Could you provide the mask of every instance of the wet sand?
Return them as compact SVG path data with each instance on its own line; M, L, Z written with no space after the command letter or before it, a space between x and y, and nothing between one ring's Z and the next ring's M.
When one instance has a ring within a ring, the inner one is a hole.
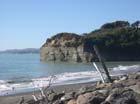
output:
M23 96L24 98L24 100L25 102L30 100L33 99L32 94L35 93L35 95L39 95L39 93L37 90L36 92L24 93L15 95L5 96L1 96L0 99L0 104L18 104L18 103L22 98ZM50 87L49 90L53 89L54 91L58 93L63 92L68 92L75 91L82 87L91 86L95 84L95 82L91 83L92 82L88 83L83 83L77 84L63 85Z

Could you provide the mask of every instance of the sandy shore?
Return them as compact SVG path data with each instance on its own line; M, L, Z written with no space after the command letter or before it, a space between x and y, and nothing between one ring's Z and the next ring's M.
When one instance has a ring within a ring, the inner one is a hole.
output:
M0 97L0 104L18 104L18 102L22 99L20 98L24 97L24 100L25 102L30 100L34 98L32 96L33 92L30 93L18 94L17 95L9 96L4 96ZM84 87L91 86L95 84L93 81L93 83L89 82L91 83L83 83L77 84L63 85L50 87L49 90L53 89L55 92L59 93L64 91L67 92L75 91L82 87ZM39 95L39 92L36 91L35 94L38 95Z

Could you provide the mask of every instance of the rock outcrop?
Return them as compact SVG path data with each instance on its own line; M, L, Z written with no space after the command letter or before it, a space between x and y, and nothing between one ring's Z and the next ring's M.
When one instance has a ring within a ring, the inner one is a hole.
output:
M46 43L41 47L40 51L41 61L64 61L81 62L91 62L93 59L93 53L90 51L92 50L88 51L87 52L88 48L89 47L85 47L85 45L83 37L73 33L60 33L54 36L50 39L47 39Z
M110 23L103 25L100 29L93 31L89 33L86 33L82 35L78 35L73 33L61 33L57 34L51 38L49 39L47 39L46 43L41 47L40 52L41 57L41 61L63 61L82 62L87 62L96 61L97 59L93 49L93 45L95 45L99 47L100 53L104 58L107 61L132 61L140 61L140 28L136 27L130 27L128 22L124 21L115 21L117 22Z
M139 72L125 76L119 77L116 79L114 79L113 83L102 83L96 82L98 83L94 83L91 85L85 85L80 87L80 89L72 90L70 91L72 92L61 93L63 92L57 93L59 92L54 92L48 93L49 91L45 93L46 97L48 97L48 101L49 101L47 104L140 104L140 72ZM31 102L33 101L31 99L29 103L28 101L27 104L46 104L43 100ZM131 81L135 82L135 84L127 83ZM43 101L42 103L40 102ZM53 90L52 88L51 90Z

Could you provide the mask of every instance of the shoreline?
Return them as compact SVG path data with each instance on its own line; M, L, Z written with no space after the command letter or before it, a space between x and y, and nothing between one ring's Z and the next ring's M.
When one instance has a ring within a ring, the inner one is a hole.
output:
M44 91L44 93L48 100L50 104L93 104L95 103L100 104L102 103L101 102L105 102L101 104L121 104L120 103L119 101L123 102L125 101L130 102L132 101L137 102L132 104L140 104L140 72L138 71L139 72L128 74L130 75L125 75L120 78L116 79L116 77L113 82L114 83L101 83L100 81L96 82L92 82L76 84L63 85L55 86L50 86L49 89ZM32 95L34 95L38 98L41 93L38 91L34 91L36 92L24 93L11 96L4 96L0 97L0 104L40 104L40 102L44 102L44 100L42 99L37 101L37 102L33 99ZM19 103L20 101L24 101L24 103ZM101 103L97 103L97 101L101 101L99 102ZM124 103L127 104L131 104L129 103ZM72 102L74 103L69 103ZM114 102L116 103L111 103Z
M95 82L80 83L74 84L62 85L54 86L50 86L47 90L43 90L44 93L48 100L50 104L70 104L67 102L72 102L72 101L76 102L71 104L94 104L92 103L88 103L88 101L92 99L94 101L95 98L99 100L101 100L101 102L111 102L106 104L119 104L118 101L125 101L126 99L125 100L126 96L130 101L131 99L136 101L139 103L132 103L135 104L140 104L140 71L137 72L126 75L128 76L124 75L122 77L112 78L114 79L113 83L101 83L101 81ZM31 92L13 95L5 96L1 96L0 99L0 104L39 104L41 103L36 103L33 98L32 95L34 95L38 98L40 95L41 94L40 91L34 91L36 92ZM23 103L18 103L23 100L25 102ZM110 103L113 101L118 102L116 103ZM117 98L116 96L115 98L113 94L117 95ZM38 100L43 102L45 100ZM58 103L54 103L58 101L60 102ZM100 104L102 103L98 103L96 104ZM130 103L125 103L128 104ZM110 97L111 95L112 97ZM84 102L86 103L83 103Z
M93 81L89 82L77 83L69 84L57 85L51 86L48 90L54 89L53 90L57 92L63 91L61 90L64 89L62 90L67 92L71 90L75 90L75 87L77 89L82 86L84 85L84 86L88 85L86 86L91 85L96 83L99 81ZM20 93L21 92L12 94L1 96L0 97L7 97L14 96L27 95L33 93L33 92L38 93L40 92L39 89L33 90L33 89L29 91L24 91ZM72 88L71 86L74 86L74 89L68 89L69 87ZM44 86L43 88L45 88Z
M38 91L39 93L39 88L44 88L47 86L41 87L37 86L39 87L31 88L21 89L17 89L15 88L8 91L3 91L4 94L1 94L0 97L4 97L15 96L20 95L29 94L33 92L37 93ZM85 85L94 84L98 82L99 81L101 81L100 77L99 79L90 81L82 81L71 83L73 82L69 83L71 82L56 84L52 83L51 88L55 89L58 93L60 91L56 89L59 88L57 89L61 89L61 87L64 88L66 87L67 88L70 86L75 86L76 88L82 86L80 85ZM117 78L127 75L125 74L121 74L119 75L110 76L114 79L119 79ZM106 81L106 78L105 79Z
M39 95L40 92L38 91L32 92L34 91L30 92L29 92L17 94L4 96L0 96L0 104L16 104L23 96L25 101L25 102L30 100L33 99L32 95L35 94L35 95ZM96 82L88 82L86 83L73 84L63 85L53 86L48 89L48 91L52 90L58 93L61 93L65 91L65 93L66 93L70 92L75 91L82 87L86 87L90 86L95 85Z
M11 83L12 81L11 82L2 80L2 84L0 86L0 96L7 96L7 94L14 95L20 93L26 93L31 92L35 90L38 90L39 87L44 87L48 85L50 79L52 78L52 86L68 85L72 84L85 83L96 82L100 80L101 80L99 74L98 75L97 71L85 71L81 72L74 72L58 74L56 76L55 75L53 80L53 76L43 77L42 77L35 79L31 80L31 79L23 81L23 83ZM110 76L113 77L117 77L140 71L140 65L123 66L119 65L121 66L115 67L110 71Z
M46 96L46 93L48 98L52 100L50 100L48 101L52 104L68 104L67 102L71 100L73 100L77 101L79 97L77 96L86 96L83 94L87 93L87 94L91 92L96 92L98 95L98 92L102 93L105 95L101 95L105 98L101 100L107 101L104 99L107 99L107 96L112 96L110 95L115 92L111 92L117 89L119 93L126 91L132 90L134 95L136 95L139 97L135 100L139 99L140 99L140 72L138 69L136 73L133 69L133 72L121 75L116 76L112 76L112 79L115 81L112 83L104 83L104 84L97 80L97 81L88 82L82 83L78 82L79 80L78 81L77 79L77 83L71 84L57 85L53 85L48 88L50 89L44 90L43 90ZM40 104L35 102L32 95L34 95L37 97L39 97L41 93L40 93L39 89L38 91L34 91L19 93L13 95L1 96L0 97L0 104L25 104L23 103L17 103L20 101L24 98L24 102L27 104ZM53 103L58 100L61 101L61 99L65 99L65 103ZM61 95L67 96L72 98L66 99ZM83 103L73 103L76 104L83 104ZM122 91L122 92L121 92L119 92L121 88ZM117 99L119 98L115 98L112 100ZM27 103L28 102L34 102L32 103ZM53 95L51 95L52 93L53 90ZM57 97L57 100L54 98ZM74 94L73 96L70 94ZM101 96L99 93L99 97ZM125 95L126 97L129 95ZM122 94L118 95L121 96L121 95ZM140 103L140 101L138 100L139 101L139 103L138 104ZM85 102L84 104L87 104ZM84 99L83 97L82 99ZM89 102L88 104L90 104ZM111 102L110 104L112 104ZM114 102L113 104L115 104Z

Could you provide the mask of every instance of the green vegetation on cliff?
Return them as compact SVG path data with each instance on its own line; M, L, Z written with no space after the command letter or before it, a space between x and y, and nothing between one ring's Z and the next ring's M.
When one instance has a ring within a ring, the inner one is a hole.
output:
M63 41L65 41L65 43L66 47L70 47L77 46L85 42L86 46L90 46L89 45L93 46L93 44L95 44L100 47L108 49L119 49L128 48L133 49L138 48L136 49L140 48L140 30L139 26L140 22L138 21L135 22L130 25L131 24L127 21L115 21L117 22L107 23L101 26L101 28L97 30L95 30L82 36L77 35L79 34L71 33L61 33L57 34L50 39L52 40L59 39L63 37ZM72 41L73 37L75 40Z
M90 43L95 44L100 47L108 49L135 49L140 50L140 29L138 23L137 26L131 26L135 24L133 23L130 27L130 24L128 22L124 21L116 21L116 22L104 24L105 25L101 26L101 29L93 31L85 36L86 39L93 40L88 42L92 42Z
M57 47L63 46L64 47L76 47L82 44L83 40L84 37L74 33L68 33L64 32L66 33L59 33L55 35L52 37L50 38L52 39L47 39L46 43L44 45L46 44L47 45L51 43L52 46Z
M79 35L74 33L59 33L54 36L46 41L46 43L42 46L41 50L43 47L47 47L49 48L45 50L52 50L45 53L44 50L40 53L47 58L47 56L53 53L54 54L53 58L55 56L59 56L56 54L61 53L57 51L60 50L62 55L63 52L63 58L72 57L73 59L73 57L80 60L80 62L86 60L87 62L91 61L96 60L96 56L93 49L93 45L97 45L106 60L140 60L140 22L138 21L135 22L131 24L127 21L114 21L116 22L108 23L107 23L101 26L101 28L97 30L95 30L89 33L84 33L83 35ZM68 54L64 54L66 50ZM70 58L66 59L69 60L69 59Z
M131 24L127 21L115 21L117 22L107 23L101 26L101 28L97 30L95 30L89 33L86 33L82 36L79 35L74 33L59 33L54 36L50 39L49 40L48 38L46 43L51 42L53 40L58 40L58 41L63 38L63 42L64 41L66 42L66 46L77 46L83 42L85 41L83 40L90 42L86 44L95 44L102 47L110 48L114 47L115 48L122 48L133 47L137 48L140 47L140 30L139 26L140 22L138 21L135 22L130 25Z

